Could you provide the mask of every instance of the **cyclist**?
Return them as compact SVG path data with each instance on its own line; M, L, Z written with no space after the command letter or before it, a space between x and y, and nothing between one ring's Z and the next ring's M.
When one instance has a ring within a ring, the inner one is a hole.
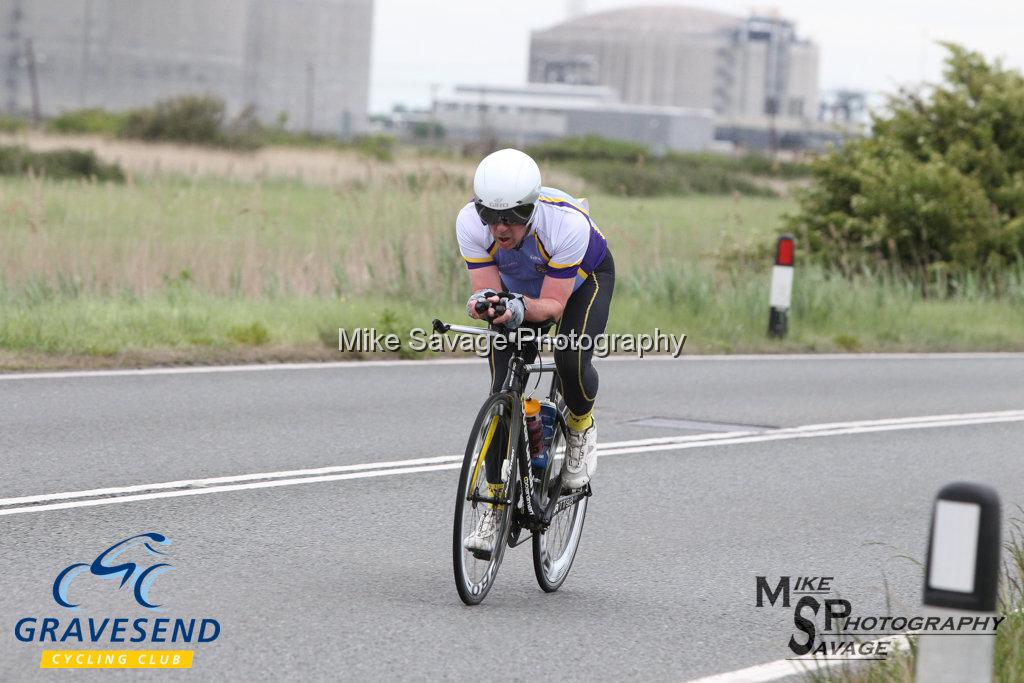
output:
M533 159L517 149L503 149L485 157L476 170L474 181L475 198L458 212L456 230L460 251L466 263L473 292L467 303L468 315L513 329L526 325L538 330L544 321L558 320L557 334L577 339L586 334L592 340L605 331L614 287L614 263L607 242L583 204L564 191L542 186L540 170ZM555 350L554 358L568 412L567 448L563 486L576 490L587 484L595 471L597 438L592 412L598 389L598 373L592 365L592 343ZM488 505L475 530L465 538L466 549L492 551L497 515ZM489 354L491 393L501 390L512 349L497 350L492 346ZM493 306L482 313L475 311L477 302L498 303L497 291L515 292L515 297L506 302L506 311L497 317ZM491 495L502 487L502 474L496 471L498 458L487 457L484 464ZM535 360L538 347L532 345L525 353L527 363Z

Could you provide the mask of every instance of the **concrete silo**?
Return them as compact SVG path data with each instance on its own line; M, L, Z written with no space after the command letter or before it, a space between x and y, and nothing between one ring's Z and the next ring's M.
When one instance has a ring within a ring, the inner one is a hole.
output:
M671 106L714 110L720 128L761 130L812 125L818 110L818 49L813 43L798 38L793 23L777 16L754 15L745 18L708 10L681 6L656 6L619 9L579 16L532 34L528 78L532 83L557 82L613 87L625 103Z
M82 107L103 107L115 110L148 105L161 98L188 93L213 93L223 98L231 115L252 104L261 118L270 122L285 112L291 127L338 133L358 132L366 127L373 0L106 0L0 0L0 68L3 74L1 104L7 112L26 112L32 108L31 71L35 72L40 107L44 116Z

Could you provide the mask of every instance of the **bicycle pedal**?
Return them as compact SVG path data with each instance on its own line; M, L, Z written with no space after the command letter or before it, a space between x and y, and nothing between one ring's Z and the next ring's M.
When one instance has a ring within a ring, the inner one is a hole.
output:
M475 558L482 561L489 562L492 556L492 551L476 550L469 550L470 554Z

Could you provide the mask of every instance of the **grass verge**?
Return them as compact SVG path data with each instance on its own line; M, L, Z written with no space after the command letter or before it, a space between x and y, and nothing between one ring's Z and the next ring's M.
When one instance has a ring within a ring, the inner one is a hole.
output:
M251 298L205 293L189 282L176 282L143 296L127 293L99 295L36 289L0 290L0 349L12 355L0 367L25 368L18 358L47 356L58 366L117 365L298 359L338 359L338 328L372 327L383 333L396 333L405 343L412 328L428 328L433 317L460 322L464 314L460 302L429 297L429 290L410 296L311 297L283 294ZM913 289L887 288L880 303L878 284L837 282L811 270L797 283L788 339L770 341L765 335L767 273L755 280L725 278L695 269L683 275L648 273L646 278L626 275L618 286L608 330L612 333L664 332L689 334L686 353L775 353L782 352L1024 350L1024 310L1005 301L941 302L916 300ZM407 348L401 357L424 357Z

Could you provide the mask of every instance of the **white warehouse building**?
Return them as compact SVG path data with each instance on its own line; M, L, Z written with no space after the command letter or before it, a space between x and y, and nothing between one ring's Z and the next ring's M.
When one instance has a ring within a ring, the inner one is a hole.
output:
M10 113L25 113L37 106L44 116L86 107L102 107L113 110L152 105L157 100L184 94L214 94L225 100L229 116L251 105L263 121L273 121L285 113L289 127L350 135L365 129L367 121L373 0L0 0L0 108Z
M434 102L430 117L444 128L449 138L466 141L487 140L504 141L522 147L557 138L592 134L645 144L658 154L670 151L705 151L712 145L714 122L713 111L678 107L629 104L621 102L614 90L608 87L555 84L527 84L519 86L480 85L458 85L451 93L440 96Z

